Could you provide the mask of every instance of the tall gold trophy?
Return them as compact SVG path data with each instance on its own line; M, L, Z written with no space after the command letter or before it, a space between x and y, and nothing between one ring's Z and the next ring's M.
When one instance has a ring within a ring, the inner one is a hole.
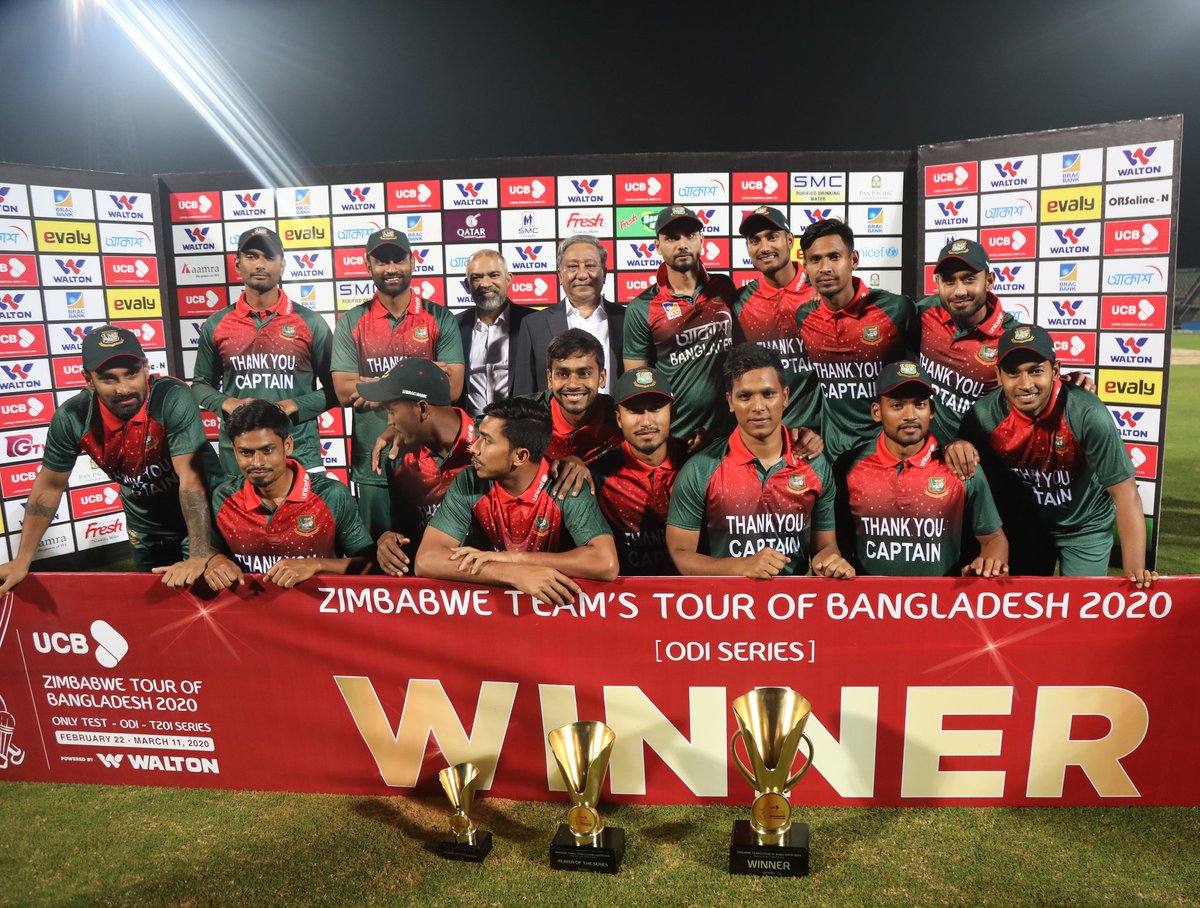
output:
M572 803L566 823L560 825L550 847L550 865L552 869L617 873L625 848L625 837L623 829L605 826L596 807L616 736L612 729L602 723L593 721L572 723L550 731L548 740Z
M803 730L812 711L809 701L790 688L764 687L749 692L734 700L733 710L739 727L729 742L736 767L757 793L752 810L752 820L735 820L730 845L729 872L739 874L786 876L808 875L808 824L794 824L791 819L792 808L786 797L812 766L813 746ZM807 759L799 770L793 773L792 765L803 741L807 746ZM751 765L744 764L737 752L736 743L741 738Z
M447 767L439 772L439 780L451 806L450 830L439 843L438 852L443 858L481 863L492 849L492 837L490 832L478 829L470 818L470 812L480 772L477 766L469 762Z

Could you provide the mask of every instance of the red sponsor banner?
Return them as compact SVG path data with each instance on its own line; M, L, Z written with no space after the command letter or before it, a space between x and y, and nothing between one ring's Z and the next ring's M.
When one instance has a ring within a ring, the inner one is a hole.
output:
M218 190L214 192L172 193L170 197L171 220L175 222L192 221L213 221L220 220L222 215L221 194Z
M532 177L504 178L500 179L500 206L508 208L554 207L556 197L556 178L552 176Z
M115 326L125 328L136 335L144 349L165 349L165 340L163 320L124 320L111 322Z
M990 260L1030 259L1037 257L1037 228L1033 226L1007 226L996 228L985 228L980 230L980 243L985 249Z
M48 355L46 332L46 328L43 324L31 323L26 325L0 324L0 358L5 358Z
M446 306L445 285L445 277L418 277L413 281L413 285L420 293L422 300Z
M341 437L347 434L343 408L336 407L322 413L318 418L318 428L320 436L331 437Z
M177 307L179 316L186 318L203 318L229 306L229 295L228 288L224 285L180 288L177 291Z
M1158 476L1158 445L1134 443L1126 443L1125 445L1135 469L1135 474L1138 479L1156 480Z
M387 189L388 211L410 211L437 210L441 208L441 180L421 180L419 181L406 181L388 182Z
M0 491L5 499L26 496L31 492L33 485L40 468L40 462L0 466Z
M549 305L558 301L558 282L556 274L552 273L536 274L524 274L518 273L513 275L508 295L513 302L523 305Z
M159 282L157 259L151 256L106 256L102 258L104 273L104 280L107 285L134 286L157 286Z
M226 282L229 284L243 284L243 280L236 266L237 252L225 254L226 274Z
M935 294L939 291L935 276L936 263L929 263L924 266L924 292L926 295Z
M334 479L348 487L350 486L349 472L348 468L341 467L326 468L326 475L330 478Z
M10 287L21 286L35 286L39 284L36 256L25 254L0 254L0 286Z
M1167 297L1163 295L1148 295L1146 296L1105 296L1101 298L1100 307L1101 328L1108 330L1139 329L1166 330Z
M365 253L363 249L354 247L346 248L334 248L334 276L339 279L346 278L369 278L369 272L365 263Z
M1167 254L1170 248L1170 234L1171 222L1169 218L1122 221L1110 221L1104 225L1104 255Z
M200 413L206 439L211 440L218 440L220 436L220 430L221 428L219 419L214 413L202 409Z
M102 485L69 490L71 513L76 521L122 510L118 484L114 482Z
M81 356L68 356L51 358L54 387L60 389L81 388L86 386L83 370Z
M617 302L628 303L650 287L655 280L656 272L651 271L643 272L623 272L616 274L616 286Z
M970 161L925 167L925 196L973 193L978 192L978 162Z
M761 279L761 274L753 270L733 270L730 275L735 285L740 289L752 281Z
M614 177L616 205L652 203L665 205L670 203L672 180L670 173L646 173L642 174L619 174Z
M1095 366L1097 359L1097 335L1092 332L1053 332L1049 334L1054 342L1056 355L1059 362L1065 365L1080 365Z
M773 203L786 203L788 199L788 174L784 172L742 172L732 174L732 200L733 204L758 203L762 204Z
M0 428L13 428L48 424L55 410L54 395L50 392L30 392L23 394L18 394L0 397Z
M706 270L728 270L730 266L730 238L711 238L707 237L703 239L701 250L701 260Z
M559 801L557 771L545 748L545 730L579 719L602 720L617 733L603 796L608 802L750 804L754 796L729 758L733 699L758 686L794 687L814 705L806 730L815 751L814 767L801 784L803 803L817 806L950 805L1200 805L1200 778L1191 769L1200 734L1195 721L1191 656L1200 642L1200 577L1174 577L1141 592L1121 578L932 579L898 586L895 578L865 578L846 583L797 577L760 583L721 578L653 578L584 584L575 606L556 608L511 591L409 580L319 577L287 592L255 580L213 599L168 589L154 576L33 574L0 607L0 693L7 704L4 781L41 781L401 795L430 790L444 765L469 761L481 766L484 796Z

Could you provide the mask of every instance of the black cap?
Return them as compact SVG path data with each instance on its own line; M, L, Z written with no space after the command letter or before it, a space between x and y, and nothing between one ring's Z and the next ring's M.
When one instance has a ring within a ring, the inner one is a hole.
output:
M243 232L239 238L237 248L238 253L245 251L248 247L253 246L263 249L271 257L281 257L283 250L283 246L279 236L276 232L264 226L257 226Z
M998 342L997 363L1001 363L1005 358L1011 354L1023 351L1032 351L1045 360L1055 363L1056 357L1053 339L1044 328L1034 325L1019 324L1005 331Z
M695 225L695 229L699 231L703 229L703 223L694 211L686 207L677 205L665 207L658 213L655 224L655 235L662 233L670 225L679 221L690 221Z
M356 386L359 395L366 400L381 402L397 400L424 401L433 406L451 406L449 379L439 366L429 360L417 358L407 358L402 360L382 377L372 381L359 382Z
M82 343L82 365L86 371L97 371L108 362L117 357L132 357L140 360L146 358L138 337L130 330L109 325L104 325L96 328L85 336Z
M944 246L940 253L934 272L941 274L947 264L958 266L958 270L965 268L975 273L991 269L985 249L979 243L966 239L955 239Z
M780 209L769 206L760 206L745 215L738 230L739 234L744 237L748 237L764 229L777 229L792 232L787 218Z
M920 369L916 363L909 361L900 361L884 365L876 382L876 393L878 397L887 396L896 398L895 390L909 384L921 385L932 396L933 388L928 377Z
M407 234L389 227L372 233L366 243L365 251L368 256L381 247L390 246L400 250L407 255L411 254L411 245Z
M617 404L623 404L636 397L645 396L658 396L674 402L675 395L669 382L665 376L651 368L639 367L623 373L614 386L613 397Z

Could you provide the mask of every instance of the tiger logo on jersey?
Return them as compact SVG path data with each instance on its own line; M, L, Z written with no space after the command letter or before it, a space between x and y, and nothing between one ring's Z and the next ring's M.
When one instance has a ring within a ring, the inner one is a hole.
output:
M929 478L928 484L925 493L928 497L937 498L944 497L949 491L946 484L945 477L935 476Z
M307 536L313 536L317 531L316 519L314 515L299 515L297 519L297 527L296 531L298 535Z
M801 494L806 490L807 486L805 476L796 474L789 477L788 486L788 491L794 494Z

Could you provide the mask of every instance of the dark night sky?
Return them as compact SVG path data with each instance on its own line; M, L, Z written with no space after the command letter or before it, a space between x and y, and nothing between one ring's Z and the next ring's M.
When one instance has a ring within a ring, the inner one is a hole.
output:
M900 2L729 4L366 2L194 0L180 7L279 123L304 164L585 153L909 149L927 143L1181 113L1185 115L1180 265L1200 265L1200 182L1191 179L1200 150L1185 131L1200 103L1200 1L1065 2ZM72 34L69 0L0 0L0 160L77 168L149 173L239 169L239 162L114 25L88 0L77 36ZM257 121L244 125L248 141L264 127Z

